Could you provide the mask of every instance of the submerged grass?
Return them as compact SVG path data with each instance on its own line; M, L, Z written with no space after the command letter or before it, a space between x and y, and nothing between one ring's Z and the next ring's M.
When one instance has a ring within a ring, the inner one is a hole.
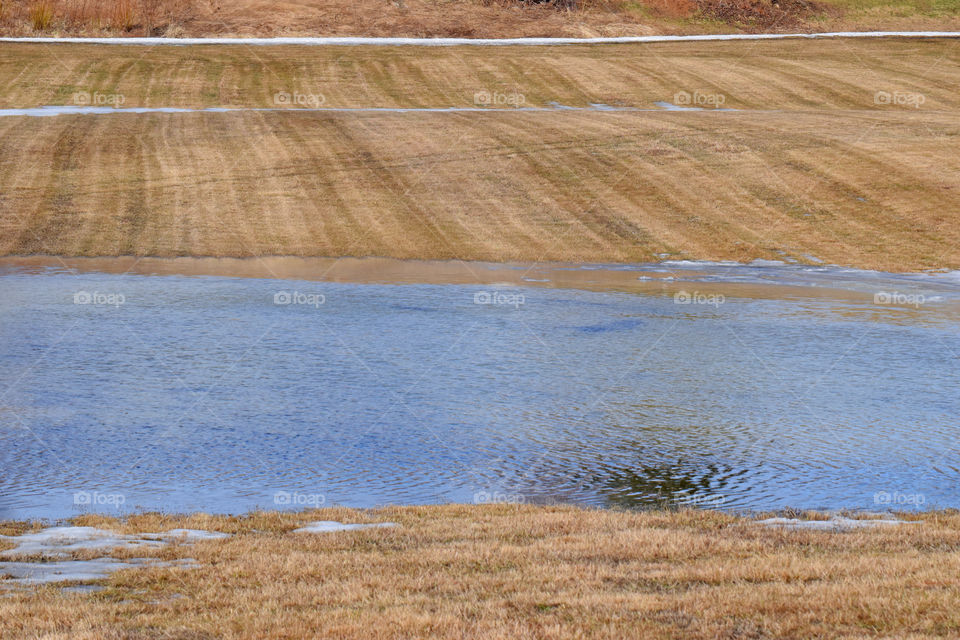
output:
M67 594L52 586L17 592L0 599L0 636L7 638L410 638L548 638L941 637L959 634L960 514L953 510L905 516L922 524L844 532L784 531L757 526L749 518L698 510L635 512L513 505L449 505L360 511L340 508L304 513L260 512L242 516L144 514L122 521L100 516L80 517L74 522L132 533L184 527L217 530L235 534L229 539L168 548L158 554L167 559L195 557L202 568L149 568L124 571L103 582L107 590L91 594ZM311 535L290 533L296 526L317 519L351 522L395 521L400 527Z

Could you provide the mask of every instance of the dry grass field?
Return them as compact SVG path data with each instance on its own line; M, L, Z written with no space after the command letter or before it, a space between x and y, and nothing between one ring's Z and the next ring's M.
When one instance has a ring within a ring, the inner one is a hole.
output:
M281 92L317 97L318 106L333 108L406 107L474 107L478 92L523 97L520 106L548 106L551 102L580 107L593 103L654 109L656 101L673 101L678 92L723 95L723 108L753 110L954 112L960 109L960 39L899 39L865 40L810 40L657 43L620 45L532 47L232 46L149 47L137 46L1 44L0 54L0 108L75 104L75 93L101 94L101 104L112 106L105 96L122 95L122 107L244 107L311 106L306 99L300 104L278 104L274 96ZM878 104L875 95L884 90L923 94L923 104Z
M393 507L375 511L332 509L309 513L256 513L241 517L141 515L122 523L99 516L80 517L75 523L136 532L184 527L214 529L234 534L232 538L150 551L114 551L116 557L151 554L167 559L195 558L202 568L148 568L123 571L104 581L107 589L93 594L64 593L54 586L11 592L0 600L0 637L88 640L183 638L486 638L899 638L954 637L960 634L960 582L960 516L955 512L931 512L909 517L923 523L843 532L787 531L757 526L748 519L707 511L623 512L562 507L449 505L425 507ZM353 522L394 521L399 527L320 534L290 534L293 528L316 518ZM12 535L30 527L27 523L6 523L0 531Z
M227 4L208 0L4 0L0 5L0 35L163 36L319 36L496 37L549 36L584 37L675 33L880 30L957 30L960 26L960 4L955 0L283 0L233 0Z
M73 103L72 96L123 96L123 106L275 107L275 93L322 96L323 108L474 106L475 93L522 95L526 106L611 104L650 111L328 112L261 111L0 118L0 254L203 256L369 256L462 260L636 262L660 257L743 260L787 257L886 270L960 269L960 228L954 223L960 200L959 48L951 41L684 43L643 46L476 49L249 47L137 48L18 45L0 49L1 108ZM721 96L728 112L666 112L653 104L679 94ZM923 97L922 104L886 104L875 99L877 91Z
M0 120L0 179L6 187L0 207L0 252L6 254L204 256L310 255L513 261L644 262L663 254L688 259L818 258L832 263L890 270L960 267L960 228L954 223L960 192L960 122L947 114L600 114L329 114L244 113L240 114L164 114L53 118Z

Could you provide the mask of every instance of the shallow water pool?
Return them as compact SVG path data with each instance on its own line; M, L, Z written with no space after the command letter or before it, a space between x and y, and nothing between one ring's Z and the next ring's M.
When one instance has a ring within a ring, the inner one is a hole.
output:
M837 275L837 296L795 286L769 293L778 284L760 267L674 267L658 291L650 285L664 270L616 276L637 283L637 291L557 286L549 272L524 283L397 284L168 275L157 276L11 267L0 269L0 518L63 517L91 509L107 512L139 510L235 512L339 504L361 507L395 503L515 501L637 506L679 502L726 509L825 508L885 509L960 506L960 338L956 309L960 286L936 280L936 292L916 277ZM765 278L765 296L754 295L756 283Z

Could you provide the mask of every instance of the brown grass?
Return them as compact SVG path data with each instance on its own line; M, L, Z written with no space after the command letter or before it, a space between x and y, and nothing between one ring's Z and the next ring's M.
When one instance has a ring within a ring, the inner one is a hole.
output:
M307 113L281 112L0 118L0 254L114 255L307 256L375 255L402 258L527 261L645 262L663 254L694 259L817 258L836 264L893 270L960 267L960 231L951 218L960 203L956 78L958 51L948 43L895 41L638 47L474 50L265 48L252 60L243 48L126 50L89 47L11 47L0 52L0 78L12 107L68 100L74 90L123 93L128 106L271 105L276 90L324 93L327 106L469 106L477 89L526 93L528 104L606 102L648 107L680 90L723 93L739 112L719 113ZM875 104L878 89L915 91L927 96L921 109Z
M401 258L518 261L649 262L666 253L676 258L745 260L816 257L831 263L892 270L960 267L960 229L951 221L960 188L956 118L944 115L875 116L659 114L396 114L334 115L265 113L81 117L31 120L28 128L13 119L0 119L0 178L7 187L0 210L0 254L114 255L311 256L371 255Z
M41 29L31 22L31 0L3 0L7 6L0 16L0 35L14 36L40 33L87 36L166 35L173 37L315 35L436 37L601 36L750 31L909 30L957 30L960 25L960 9L955 4L910 0L558 0L539 2L535 0L284 0L234 0L224 3L201 0L40 0L50 8L49 21Z
M396 507L373 511L334 509L311 513L257 513L242 517L142 515L121 523L92 515L76 523L142 531L187 527L214 529L236 534L229 539L154 552L167 559L192 557L203 565L203 569L157 568L123 571L106 580L107 590L93 594L65 594L51 586L0 597L0 635L4 638L88 639L177 638L511 638L813 638L950 637L960 634L960 582L960 514L938 511L915 516L923 524L841 533L771 531L734 516L702 511L658 512L586 511L570 507L454 506ZM351 522L396 521L401 527L317 535L289 534L300 523L318 518ZM7 524L7 533L25 526Z

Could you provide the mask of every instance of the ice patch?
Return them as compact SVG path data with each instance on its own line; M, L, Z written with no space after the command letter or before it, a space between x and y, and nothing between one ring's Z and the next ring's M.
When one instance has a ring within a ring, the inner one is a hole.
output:
M191 529L176 529L165 532L128 535L90 527L65 526L48 528L38 532L24 534L20 536L0 536L0 539L14 543L14 548L0 552L0 557L34 556L39 555L44 559L69 558L73 552L85 550L102 550L122 548L155 548L173 542L190 543L202 540L223 539L231 536L225 533ZM27 561L12 561L0 562L0 576L9 576L8 580L0 580L0 586L43 584L68 581L83 582L101 579L120 569L147 566L197 566L193 559L166 562L151 558L137 558L122 560L106 557L91 560Z
M87 582L102 579L121 569L150 566L155 567L183 566L190 567L197 566L195 561L187 559L166 562L149 558L137 558L122 560L106 557L89 560L73 560L53 562L0 562L0 575L11 576L6 580L0 580L0 586L13 585L31 585L61 582Z
M861 520L842 517L835 517L829 520L804 520L784 518L773 518L757 521L756 524L790 530L837 531L847 531L855 529L871 528L907 524L919 524L921 522L884 519L869 519Z
M198 540L221 539L230 536L224 533L187 529L177 529L165 532L127 535L91 527L75 527L67 526L48 528L38 532L24 534L20 536L0 536L0 538L16 544L14 548L0 552L0 557L12 557L38 554L47 557L69 557L74 551L120 548L136 548L161 546L173 541L177 541L190 543Z
M371 528L381 528L398 526L397 523L389 522L366 524L346 524L335 521L318 521L309 523L305 526L294 530L294 533L321 533L352 530Z
M74 551L151 546L159 546L164 543L159 540L146 540L136 536L130 536L91 527L54 527L33 533L29 533L19 536L0 536L0 538L15 543L16 547L0 552L0 557L9 557L40 554L46 557L69 557Z

